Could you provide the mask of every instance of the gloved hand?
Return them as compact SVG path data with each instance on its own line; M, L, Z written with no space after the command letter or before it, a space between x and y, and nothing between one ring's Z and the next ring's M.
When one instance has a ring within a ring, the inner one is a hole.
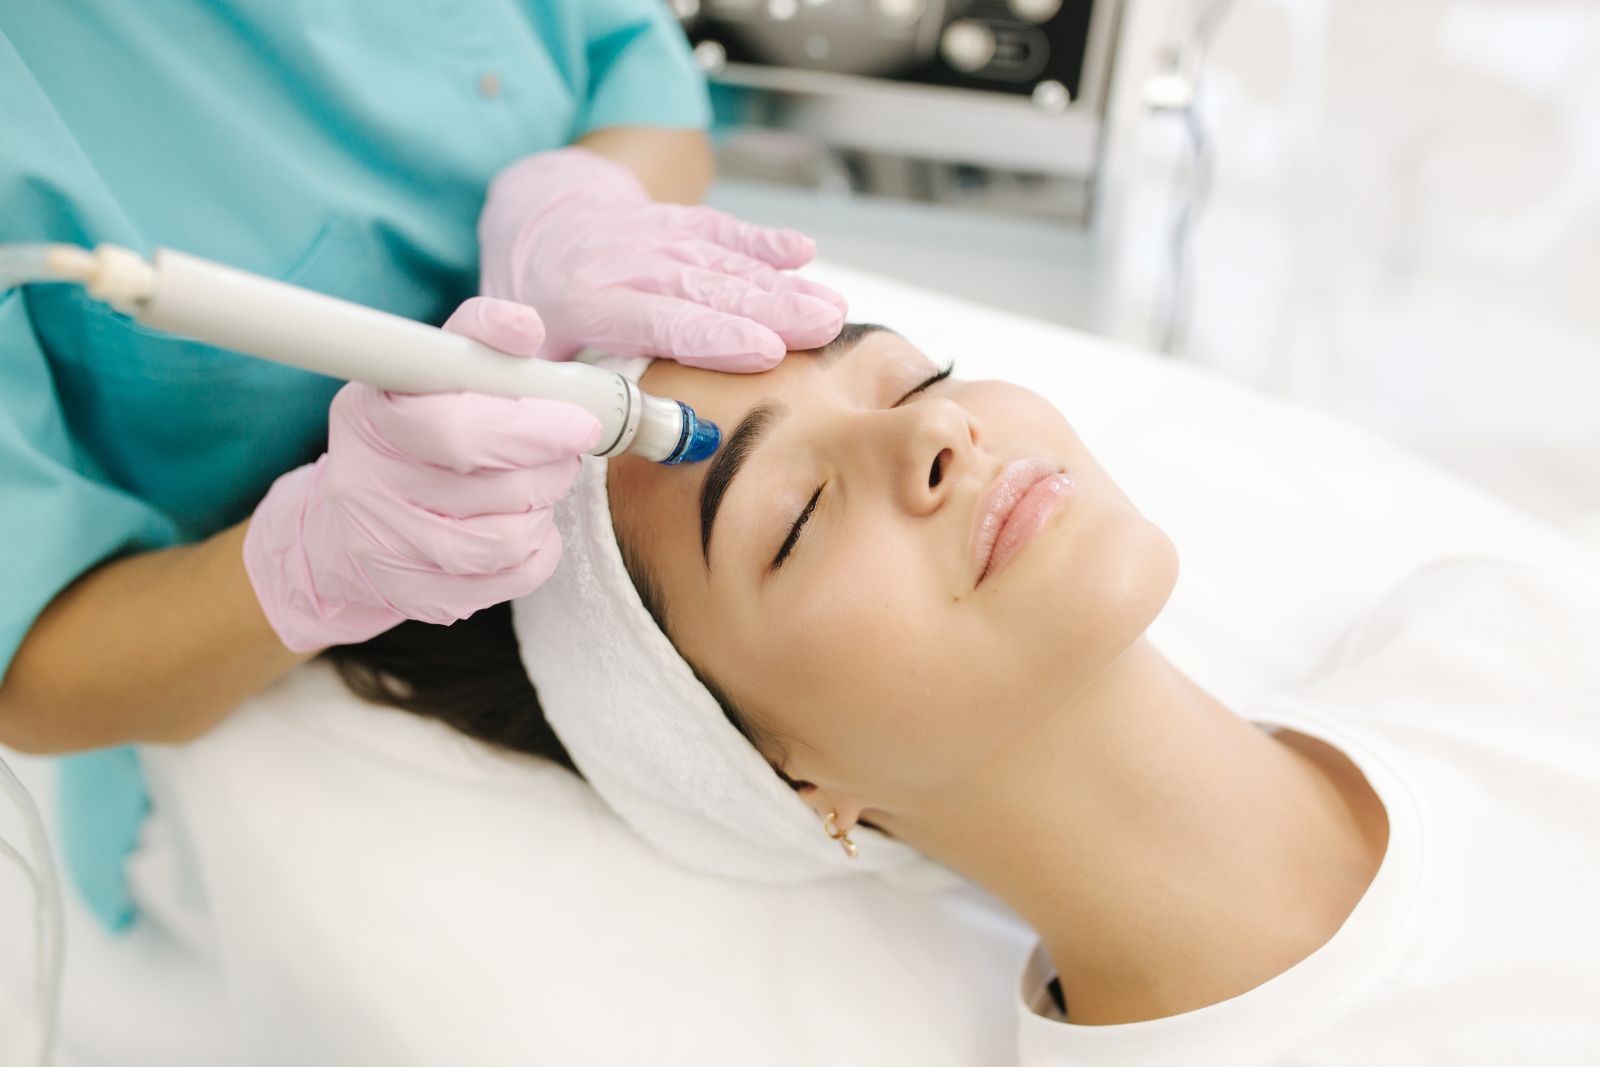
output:
M328 451L317 461L279 477L257 508L246 532L243 555L251 583L273 629L291 651L304 651L365 640L408 618L444 624L530 592L549 577L562 547L549 510L569 489L579 470L578 456L597 445L601 424L580 407L560 402L466 394L402 395L351 382L338 391L330 407ZM533 356L545 338L540 318L531 308L479 297L463 304L443 327L515 355Z
M494 179L478 225L482 293L537 307L549 333L541 356L562 361L588 345L616 354L664 356L692 366L735 371L764 371L780 361L787 350L821 346L838 335L848 305L830 288L780 271L801 267L814 256L814 242L796 231L761 228L708 208L655 203L631 171L583 148L570 147L523 158Z

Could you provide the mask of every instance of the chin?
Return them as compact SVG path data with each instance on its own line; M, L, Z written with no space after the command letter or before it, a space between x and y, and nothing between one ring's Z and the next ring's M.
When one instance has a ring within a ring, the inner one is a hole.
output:
M1048 531L1049 539L1031 546L1031 558L1018 557L1008 569L1019 619L1045 654L1060 655L1065 651L1080 664L1111 662L1142 636L1164 608L1177 582L1178 556L1174 544L1161 529L1130 508L1101 515L1078 527Z

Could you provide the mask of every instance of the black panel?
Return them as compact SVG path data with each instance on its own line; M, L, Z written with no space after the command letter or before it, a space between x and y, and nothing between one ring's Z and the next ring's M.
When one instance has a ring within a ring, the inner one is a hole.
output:
M914 22L886 19L875 0L834 0L818 5L802 0L777 0L791 15L782 20L770 17L771 1L701 0L699 13L684 24L692 42L714 40L724 48L729 62L860 74L911 83L1029 95L1040 81L1053 80L1064 85L1075 99L1080 95L1093 0L1063 0L1059 9L1044 22L1032 23L1018 17L1007 0L951 0L936 26L927 15ZM954 68L941 53L937 43L950 23L969 21L992 34L994 56L977 70L965 71Z

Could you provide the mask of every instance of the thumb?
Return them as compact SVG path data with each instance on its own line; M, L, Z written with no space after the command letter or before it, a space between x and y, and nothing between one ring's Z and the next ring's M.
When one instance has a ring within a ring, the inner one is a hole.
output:
M474 297L462 303L443 325L444 330L459 334L506 353L530 358L536 356L544 341L546 332L543 322L536 310L530 306L512 301L486 297Z

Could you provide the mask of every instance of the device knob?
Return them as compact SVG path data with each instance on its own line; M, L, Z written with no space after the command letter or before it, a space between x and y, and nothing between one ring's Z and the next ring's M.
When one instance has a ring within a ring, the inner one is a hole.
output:
M984 23L969 19L962 19L949 24L942 33L940 44L941 55L950 66L964 73L976 72L986 66L994 56L997 46L994 32Z
M1009 0L1008 6L1013 14L1020 20L1037 24L1047 21L1058 13L1062 5L1062 0Z

